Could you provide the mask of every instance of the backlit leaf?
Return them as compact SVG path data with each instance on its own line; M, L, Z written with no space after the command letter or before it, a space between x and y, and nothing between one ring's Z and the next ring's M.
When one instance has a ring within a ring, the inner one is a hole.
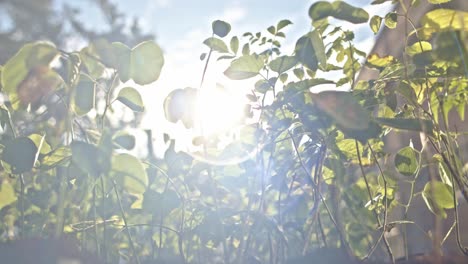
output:
M385 17L385 18L384 22L387 27L392 29L396 27L397 25L397 14L393 12L392 13L388 13Z
M430 211L439 216L443 218L447 218L447 214L444 209L450 209L454 208L454 203L452 195L452 190L450 186L442 182L438 181L428 181L423 189L422 196Z
M416 173L418 169L419 165L419 153L413 148L408 146L399 150L396 155L394 160L395 166L398 172L403 175L409 177L414 176Z
M144 193L148 184L148 178L145 170L141 162L135 157L129 154L117 154L112 157L112 170L111 172L117 183L120 186L131 193L140 194Z
M406 47L406 53L411 56L432 50L432 45L430 42L424 41L418 41L413 44L413 45Z
M422 27L420 36L426 40L430 38L433 33L443 31L458 31L456 30L468 31L468 12L460 10L442 9L436 9L426 13L421 20Z
M296 65L297 63L297 59L293 56L285 56L287 55L276 58L269 63L269 66L271 70L281 74L282 73L290 69Z
M227 45L220 39L213 37L209 37L211 38L206 39L203 43L213 50L222 53L227 53L228 51Z
M119 147L129 150L133 149L135 146L135 141L136 143L135 136L134 136L124 131L119 131L114 135L112 139L115 144Z
M139 44L132 49L131 58L131 77L137 84L141 85L145 85L151 83L155 81L159 78L162 68L164 64L164 59L163 54L161 48L157 44L152 41L146 41Z
M256 76L264 66L264 62L263 58L257 55L245 55L241 57L232 61L230 66L228 68L224 73L228 78L235 80L247 79Z
M1 184L0 187L0 210L4 207L8 205L9 205L17 200L17 195L16 197L15 191L13 187L9 182L4 180Z
M131 87L125 87L120 90L118 96L116 100L118 100L131 109L136 112L142 112L144 111L144 107L142 99L140 93L135 89Z
M369 24L370 22L370 27L374 34L377 34L380 29L382 21L382 17L376 15L371 18Z

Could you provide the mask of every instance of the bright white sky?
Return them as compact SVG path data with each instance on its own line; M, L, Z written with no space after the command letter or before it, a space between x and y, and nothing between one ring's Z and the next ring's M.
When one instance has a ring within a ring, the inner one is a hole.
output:
M233 30L226 38L228 43L231 36L236 35L240 36L247 31L254 32L262 31L266 33L266 28L271 25L275 25L280 19L288 19L292 21L293 25L288 26L286 31L287 41L283 43L283 53L292 54L295 42L300 36L308 32L310 28L310 19L308 15L308 10L314 0L196 0L114 0L118 5L119 11L124 12L130 21L135 17L139 18L141 26L145 32L150 32L156 34L156 41L161 47L165 54L165 64L160 79L155 83L139 89L144 95L145 104L148 111L143 123L143 128L150 128L160 132L164 132L175 129L173 125L165 122L162 105L164 99L169 92L176 88L195 87L199 86L204 64L199 59L200 54L209 50L202 42L211 35L211 22L217 19L223 20L231 24ZM250 90L244 83L228 82L222 73L227 65L211 63L208 78L204 85L211 86L218 82L235 89ZM363 50L368 51L372 47L373 35L367 24L355 25L344 22L343 27L351 29L355 32L357 46ZM72 3L80 7L84 11L81 19L86 27L99 27L99 14L95 6L88 1L81 0ZM370 6L371 0L350 0L349 3L366 9L371 16L375 14L384 15L384 11L388 9L389 5Z

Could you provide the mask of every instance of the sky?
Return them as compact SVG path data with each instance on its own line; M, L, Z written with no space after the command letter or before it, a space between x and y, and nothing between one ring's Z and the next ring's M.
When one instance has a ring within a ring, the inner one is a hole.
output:
M211 36L211 22L218 19L231 23L232 31L226 38L228 43L231 36L240 36L247 31L251 32L266 31L267 27L274 25L282 19L289 19L294 23L285 29L287 37L281 50L287 54L292 54L294 49L295 41L310 30L310 19L308 15L308 10L315 0L197 0L114 0L120 12L124 12L130 23L136 16L144 32L155 34L157 42L164 52L165 62L160 78L157 82L140 89L147 109L147 113L142 124L143 128L148 128L163 132L172 131L181 127L164 121L163 100L169 92L177 88L194 87L199 87L204 64L199 58L201 53L209 51L202 41ZM211 63L208 72L208 76L204 86L213 86L217 83L222 83L230 88L245 91L249 91L251 83L231 82L221 73L226 69L227 64L219 63ZM355 41L357 46L364 50L370 50L374 37L367 24L356 25L348 23L341 23L343 28L353 30L356 36ZM81 18L85 26L99 28L100 22L99 13L95 6L88 0L77 0L72 2L84 11ZM370 6L371 0L349 0L348 3L364 8L370 15L377 14L384 15L389 5ZM179 129L179 133L191 133ZM189 137L181 136L190 141ZM67 0L58 0L62 3Z

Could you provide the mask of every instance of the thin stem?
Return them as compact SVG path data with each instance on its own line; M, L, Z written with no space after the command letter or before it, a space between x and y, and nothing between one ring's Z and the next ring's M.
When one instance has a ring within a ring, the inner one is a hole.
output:
M141 264L140 263L132 237L130 231L128 227L128 223L127 219L125 215L125 211L124 211L121 199L118 191L117 186L115 181L112 181L113 185L113 189L114 189L119 206L121 213L122 219L124 224L124 228L126 232L127 237L129 241L130 246L133 253L133 256L137 264Z

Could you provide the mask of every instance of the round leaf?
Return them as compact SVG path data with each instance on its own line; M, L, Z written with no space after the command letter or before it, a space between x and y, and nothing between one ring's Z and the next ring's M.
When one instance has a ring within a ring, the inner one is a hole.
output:
M148 184L148 178L145 170L141 162L135 157L131 155L127 154L119 154L112 157L112 175L115 177L117 184L121 186L131 193L140 194L144 193Z
M416 150L411 147L408 146L401 149L400 149L396 155L394 160L397 171L401 174L408 177L413 176L414 176L418 169L419 165L419 154Z
M427 182L423 190L422 195L423 198L430 211L439 216L446 218L447 214L444 209L449 209L454 208L454 203L452 195L452 190L450 186L442 182L438 181L430 181L432 182Z
M18 174L24 173L30 171L33 167L36 160L38 149L34 143L30 138L25 137L21 137L5 142L4 147L5 145L2 155L2 160L10 165L13 173Z
M318 65L326 66L326 60L325 49L324 44L322 39L317 31L312 31L298 39L295 49L296 55L297 60L311 70L314 71L318 69Z
M223 37L224 37L229 33L231 29L231 25L226 22L219 20L217 20L212 23L212 29L214 34L222 38Z
M152 41L146 41L141 43L134 48L131 53L130 72L130 76L137 84L141 85L145 85L151 83L155 81L159 78L162 68L164 64L164 60L162 51L158 45Z
M118 131L113 137L113 142L118 145L118 146L123 148L129 150L133 149L135 146L135 141L136 141L134 136L124 131Z
M132 110L136 112L142 112L144 111L144 107L142 99L140 93L135 89L131 87L125 87L120 90L118 96L116 100L117 100L121 102Z

